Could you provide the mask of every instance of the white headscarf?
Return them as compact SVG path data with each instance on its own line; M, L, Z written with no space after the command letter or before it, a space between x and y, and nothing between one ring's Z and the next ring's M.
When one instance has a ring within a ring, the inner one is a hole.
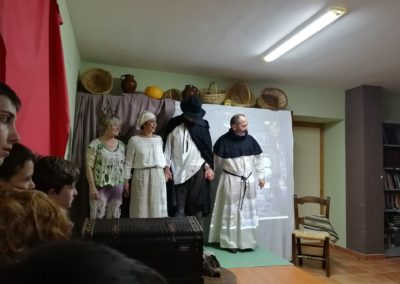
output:
M142 125L148 121L154 119L156 119L156 117L152 112L148 111L143 111L139 116L137 120L136 127L137 130L140 130Z

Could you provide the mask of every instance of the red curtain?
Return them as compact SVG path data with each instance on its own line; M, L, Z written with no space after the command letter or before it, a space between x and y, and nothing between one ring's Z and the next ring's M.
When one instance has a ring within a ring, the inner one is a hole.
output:
M29 147L34 151L43 155L51 155L64 156L69 130L69 115L64 63L59 24L59 14L56 0L37 0L33 1L19 0L0 0L0 78L16 91L22 102L22 106L17 121L17 128L21 136L21 142Z

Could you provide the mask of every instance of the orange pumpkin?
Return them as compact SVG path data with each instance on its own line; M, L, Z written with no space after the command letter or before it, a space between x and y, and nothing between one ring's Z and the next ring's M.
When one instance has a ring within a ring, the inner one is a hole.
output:
M159 87L155 86L147 86L145 90L145 94L149 97L155 99L161 99L163 96L163 92Z

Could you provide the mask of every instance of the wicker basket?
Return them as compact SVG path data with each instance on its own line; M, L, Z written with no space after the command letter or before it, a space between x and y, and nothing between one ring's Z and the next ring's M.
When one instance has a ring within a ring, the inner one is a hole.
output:
M226 99L232 100L231 101L231 105L233 106L248 107L254 107L256 104L256 99L255 97L250 90L247 85L242 82L236 82L236 83L232 85L226 94Z
M209 88L206 88L200 89L199 94L202 103L209 104L222 104L225 99L225 93L220 90L218 91L217 84L213 81L209 84Z
M163 98L167 98L172 99L179 101L181 101L182 97L181 96L181 91L177 89L170 89L166 91L165 90Z
M261 93L261 94L257 99L257 106L261 107L262 108L275 110L284 109L286 108L288 101L286 94L280 89L278 88L265 88Z
M113 86L113 80L112 75L109 71L99 68L94 68L85 72L81 75L80 80L83 86L86 91L92 94L108 94L111 90Z

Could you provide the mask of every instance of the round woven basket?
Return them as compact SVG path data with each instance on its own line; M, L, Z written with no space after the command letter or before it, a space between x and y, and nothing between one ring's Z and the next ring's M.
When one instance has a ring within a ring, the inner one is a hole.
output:
M83 86L86 91L92 94L108 94L111 90L113 86L113 80L112 75L109 71L99 68L94 68L85 72L81 75L80 80Z
M210 88L204 88L199 90L199 96L202 102L202 103L209 104L222 104L225 99L225 93L219 90L219 92L216 84L213 80L208 87Z
M254 107L256 103L256 99L255 97L250 90L247 85L242 82L236 82L236 83L232 85L226 94L226 99L232 100L231 101L231 105L233 106L248 107Z
M261 107L262 108L275 110L284 109L286 108L288 101L286 94L280 89L278 88L265 88L261 93L261 94L257 99L257 106Z
M163 98L167 98L172 99L179 101L181 101L181 91L177 89L172 88L174 89L170 89L164 92L164 94Z

